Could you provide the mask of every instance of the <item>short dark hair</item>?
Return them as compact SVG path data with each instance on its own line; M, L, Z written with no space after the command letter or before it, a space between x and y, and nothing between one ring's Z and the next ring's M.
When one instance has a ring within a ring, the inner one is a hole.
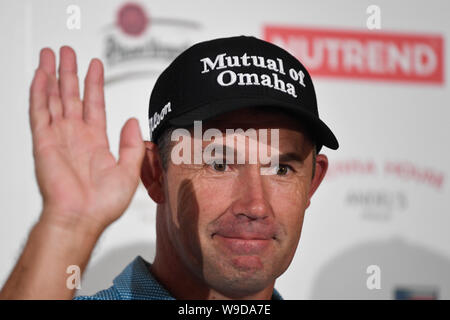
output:
M171 126L170 126L165 129L162 132L157 139L156 142L164 171L167 171L170 154L172 149L171 142L171 136L173 132L176 128Z
M170 127L165 128L158 138L156 142L164 171L167 171L168 163L172 149L171 136L173 132L176 128L172 126L168 126ZM316 162L317 150L317 146L313 141L313 160L312 179L315 174Z

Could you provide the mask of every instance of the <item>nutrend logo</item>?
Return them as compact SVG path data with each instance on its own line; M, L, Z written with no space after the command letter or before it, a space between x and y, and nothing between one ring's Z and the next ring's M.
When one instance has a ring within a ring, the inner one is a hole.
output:
M444 82L444 68L443 39L440 35L415 34L378 31L363 31L305 28L300 27L266 26L264 30L264 39L282 47L302 61L312 76L326 76L346 78L384 80L440 84Z
M226 164L261 164L260 175L269 175L276 174L276 169L279 165L279 129L259 129L257 130L250 128L244 131L243 129L232 129L220 130L216 128L209 128L203 132L202 121L194 121L193 137L189 130L182 128L178 128L173 131L171 135L171 141L178 142L173 147L171 151L171 160L175 165L186 164L206 164L210 165L217 164L221 165Z

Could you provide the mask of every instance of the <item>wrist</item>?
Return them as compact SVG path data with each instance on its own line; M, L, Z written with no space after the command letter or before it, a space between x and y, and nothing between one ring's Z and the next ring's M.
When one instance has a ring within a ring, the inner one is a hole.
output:
M92 252L101 233L101 229L87 227L84 223L64 221L62 214L57 218L44 211L40 219L31 230L27 243L12 273L1 292L1 298L16 299L69 299L73 297L74 289L67 286L68 275L67 271L69 266L78 266L82 275L88 263Z
M83 272L97 243L101 235L101 231L97 229L90 229L80 224L68 224L50 219L41 218L35 225L32 230L29 238L32 243L33 249L36 253L40 253L42 257L46 256L59 271L63 270L64 273L69 265L78 265ZM49 261L45 261L44 265L48 265ZM56 266L61 265L61 267Z
M41 229L44 229L55 234L67 235L65 237L76 237L74 238L85 237L88 239L93 239L97 240L104 231L106 227L97 221L93 221L87 218L83 218L78 214L69 214L56 209L44 208L39 220L36 225Z

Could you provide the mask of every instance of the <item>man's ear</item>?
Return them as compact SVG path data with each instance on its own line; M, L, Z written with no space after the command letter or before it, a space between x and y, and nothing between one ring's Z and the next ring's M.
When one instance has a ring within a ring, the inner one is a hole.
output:
M308 195L308 199L307 208L309 207L311 200L312 195L313 195L321 183L323 179L324 178L328 168L328 159L326 155L322 154L318 154L316 157L316 163L315 174L313 178L312 178L310 190Z
M163 169L157 145L152 142L148 141L144 141L146 150L145 151L145 155L141 169L141 179L150 197L158 204L164 203L163 178Z

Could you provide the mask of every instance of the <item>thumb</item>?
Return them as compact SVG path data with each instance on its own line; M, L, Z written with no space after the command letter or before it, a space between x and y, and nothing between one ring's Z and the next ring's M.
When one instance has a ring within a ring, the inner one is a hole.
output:
M129 118L121 130L120 138L118 166L129 172L133 177L139 177L141 167L145 152L145 146L141 134L139 123L136 118Z

